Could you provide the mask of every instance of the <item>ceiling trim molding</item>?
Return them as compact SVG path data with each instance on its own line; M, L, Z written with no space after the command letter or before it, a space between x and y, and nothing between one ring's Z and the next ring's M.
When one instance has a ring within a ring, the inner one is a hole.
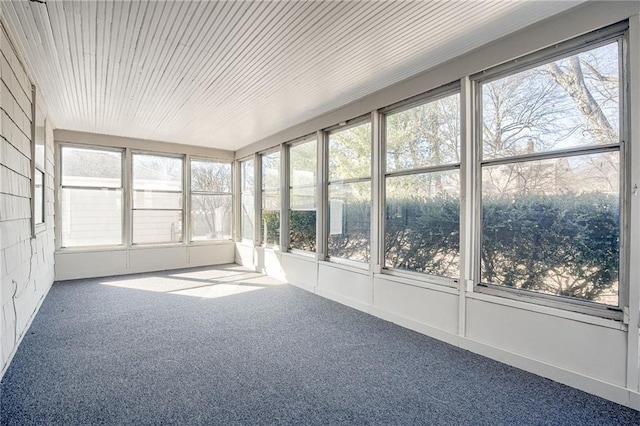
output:
M194 156L225 160L234 160L234 151L188 145L157 141L118 136L61 129L54 129L54 139L56 143L67 143L106 147L129 148L136 150L176 154L188 154Z

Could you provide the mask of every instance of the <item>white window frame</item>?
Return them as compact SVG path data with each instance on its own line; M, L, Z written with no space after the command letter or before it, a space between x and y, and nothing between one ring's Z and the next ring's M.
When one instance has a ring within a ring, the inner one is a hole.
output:
M285 188L287 188L288 196L285 204L287 213L286 224L286 232L281 232L281 235L286 233L286 251L303 255L315 254L318 250L318 210L320 209L319 196L317 189L317 184L319 175L317 166L318 162L316 157L315 170L316 178L314 184L304 185L293 185L291 182L292 167L291 169L291 149L304 144L314 144L316 155L318 151L318 141L317 134L312 134L290 142L286 144L286 166L284 171L286 175ZM316 240L315 242L316 250L311 251L290 247L290 238L291 228L290 219L292 210L291 205L291 194L292 190L302 188L313 188L315 193L316 219Z
M402 269L387 266L384 254L385 247L386 205L386 179L396 177L456 170L460 173L460 199L459 204L460 226L463 227L463 207L464 184L461 168L463 158L462 117L463 101L460 82L456 81L384 108L380 110L381 118L380 122L381 134L380 164L382 179L380 191L381 209L379 240L381 273L389 275L430 282L451 287L457 287L460 278L464 273L463 269L462 254L463 249L462 232L460 232L460 268L458 277L449 277ZM388 116L394 114L406 111L456 94L459 96L460 114L460 162L442 165L424 166L387 172L387 142L386 121Z
M129 209L130 214L129 227L129 247L136 247L162 246L173 245L187 245L188 228L190 221L186 216L186 212L189 211L187 204L189 196L186 183L188 174L190 171L188 166L187 155L166 153L162 152L141 150L130 150L128 169L130 177L129 186ZM182 201L180 209L135 208L134 203L135 190L134 189L134 182L135 178L133 170L134 164L134 156L138 155L162 157L181 159L182 163L181 191L159 190L143 190L149 192L174 193L182 194ZM181 240L164 242L160 241L152 242L137 243L133 241L134 231L134 213L136 210L145 211L179 211L182 213L181 220Z
M257 179L256 182L256 192L259 193L260 208L255 210L259 212L258 219L259 217L258 235L259 233L258 244L263 247L279 251L282 251L283 228L282 224L283 220L282 200L284 195L282 190L283 170L283 154L279 144L277 147L264 151L259 153L259 170L260 180L259 178L260 187L257 186ZM277 244L268 244L264 239L262 226L263 202L265 192L273 193L275 190L271 188L264 189L264 164L263 157L278 153L279 158L278 159L279 163L278 168L279 173L278 178L279 183L277 189L280 201L278 211L280 212L279 231L279 240Z
M370 198L371 202L370 223L373 223L374 211L373 201L376 191L373 180L375 155L375 134L376 130L372 118L372 114L367 114L327 128L322 131L322 143L323 149L318 153L323 152L322 165L322 195L321 202L323 211L322 238L322 260L334 263L353 267L359 269L370 270L374 262L374 241L373 234L370 228L369 235L369 262L364 262L330 256L329 251L329 238L330 226L329 203L329 189L332 184L348 184L364 182L370 182ZM372 131L370 136L371 144L370 173L369 177L362 177L332 180L329 177L329 158L330 154L329 145L331 135L342 131L369 123Z
M628 305L628 283L626 257L628 249L627 233L629 205L627 171L630 167L628 154L629 126L628 106L629 102L628 73L628 22L624 21L522 57L471 76L474 104L475 125L473 129L474 135L475 190L474 194L476 201L473 214L474 227L473 262L473 285L476 292L513 299L616 320L623 320L623 308ZM620 153L620 234L619 257L618 306L614 306L583 300L506 287L481 281L481 255L482 169L487 166L534 160L540 160L599 153L616 151ZM618 41L619 51L620 99L620 128L619 143L615 144L563 149L525 155L483 160L481 156L482 150L482 98L481 85L486 83L564 58L608 44Z
M127 247L127 240L125 230L125 226L127 215L125 203L127 190L126 177L126 154L125 149L120 148L88 145L69 143L56 143L57 169L60 172L56 174L56 201L56 234L56 250L65 251L89 251L97 249L122 248ZM107 190L105 191L117 190L121 190L121 213L122 217L121 244L116 244L95 245L77 246L62 246L62 220L60 204L61 195L64 188L74 188L85 189L89 188ZM62 151L64 147L77 148L79 149L112 152L116 152L121 154L121 176L120 187L90 187L84 186L80 187L68 186L64 186L62 180L62 166L63 160Z
M222 243L228 242L233 240L233 222L234 212L233 193L235 181L234 176L234 165L232 161L228 160L222 160L213 158L194 156L186 156L185 161L185 166L188 170L188 181L186 186L188 194L188 210L189 214L188 225L188 244L195 245ZM191 219L193 201L193 195L209 195L218 196L227 195L231 197L231 209L230 238L226 239L217 239L193 240L193 223ZM230 184L228 192L196 191L192 190L192 162L205 162L223 164L228 164L230 167ZM186 163L188 163L188 167L186 167Z
M238 199L237 206L238 204L237 224L238 228L237 241L241 242L248 245L257 245L256 236L257 233L255 220L257 215L256 212L256 200L258 196L257 186L258 176L256 176L257 164L256 154L248 157L240 159L237 163L238 165ZM247 194L252 194L254 202L253 211L254 222L253 226L252 239L245 238L244 231L243 195ZM249 192L243 190L245 177L243 172L245 163L253 162L254 175L253 178L253 193Z

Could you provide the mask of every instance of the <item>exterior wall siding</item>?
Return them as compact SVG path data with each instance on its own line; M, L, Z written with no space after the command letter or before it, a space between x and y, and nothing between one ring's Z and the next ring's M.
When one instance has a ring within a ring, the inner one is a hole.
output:
M47 122L46 136L45 225L37 227L35 237L32 236L31 220L31 82L24 67L16 54L4 29L0 27L0 106L1 116L0 165L0 335L0 363L4 372L36 312L53 283L54 267L54 186L53 127Z

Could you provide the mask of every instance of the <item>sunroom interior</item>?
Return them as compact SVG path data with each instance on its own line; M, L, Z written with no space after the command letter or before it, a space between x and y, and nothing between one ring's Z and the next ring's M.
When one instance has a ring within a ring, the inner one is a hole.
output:
M4 375L54 282L189 268L235 264L433 338L637 410L640 404L640 4L636 2L218 2L58 1L3 1L1 11L2 202L0 206L2 257L0 356Z

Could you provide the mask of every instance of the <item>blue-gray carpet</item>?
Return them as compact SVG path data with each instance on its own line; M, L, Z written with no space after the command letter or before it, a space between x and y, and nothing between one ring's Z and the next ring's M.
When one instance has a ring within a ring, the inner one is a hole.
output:
M51 424L80 425L206 424L211 425L252 424L380 424L489 425L508 424L605 425L640 424L640 413L622 406L462 350L309 293L289 285L272 285L270 280L234 266L55 283L1 382L1 423L8 425Z

